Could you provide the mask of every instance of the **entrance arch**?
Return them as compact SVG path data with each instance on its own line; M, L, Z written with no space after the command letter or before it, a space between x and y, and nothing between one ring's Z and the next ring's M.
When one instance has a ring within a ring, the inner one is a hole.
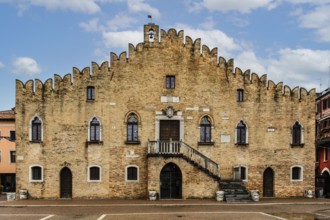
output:
M169 163L165 165L161 171L160 176L160 198L163 199L181 199L182 197L182 174L180 169L176 164L172 163Z
M324 172L323 170L322 176L323 176L325 181L324 182L324 194L327 198L328 197L330 196L330 175L328 171L329 170L325 170Z
M269 167L264 171L263 176L263 197L274 197L274 172L272 168Z
M64 167L60 172L60 197L63 198L72 198L72 174L71 170L67 167Z

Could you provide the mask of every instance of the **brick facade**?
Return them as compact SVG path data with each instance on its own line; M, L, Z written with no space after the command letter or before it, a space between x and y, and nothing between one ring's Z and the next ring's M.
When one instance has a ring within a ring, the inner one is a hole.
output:
M128 53L124 52L118 55L110 53L110 67L107 61L100 66L93 62L91 70L87 67L81 71L74 67L72 75L68 74L62 78L57 75L43 83L37 80L24 83L16 81L17 189L28 189L31 197L40 198L59 198L61 194L61 170L65 167L69 168L72 174L72 198L146 198L149 190L153 189L160 193L160 174L163 167L170 162L177 165L182 174L182 198L198 198L213 197L218 186L217 181L195 166L179 157L147 157L151 140L159 140L162 134L160 120L177 120L180 127L178 131L179 139L219 165L217 176L223 179L232 179L234 166L245 166L247 177L244 182L249 189L258 189L263 196L263 173L269 166L274 172L274 197L302 196L305 189L314 189L315 131L315 89L308 92L303 88L291 89L281 83L275 84L264 75L260 77L256 74L234 68L233 60L226 61L223 57L218 58L217 48L211 50L198 39L194 41L188 36L184 37L183 32L171 29L166 32L153 24L144 25L144 42L134 46L130 43ZM138 120L138 141L132 142L127 141L128 119L130 113L134 113ZM201 120L206 115L211 125L211 139L205 144L200 144ZM37 116L42 122L41 141L31 141L31 123ZM242 145L235 144L237 125L242 121L246 126L246 144ZM95 117L100 124L100 137L98 142L90 142L90 124ZM302 137L300 146L292 145L292 127L297 121L302 127ZM100 181L88 181L88 168L94 165L100 167ZM42 168L42 181L31 181L31 169L35 164ZM126 173L129 166L138 168L138 181L128 181ZM291 171L293 166L299 166L301 174L298 181L291 181ZM175 76L175 88L166 88L166 76ZM87 100L87 86L94 86L96 96L91 100ZM243 101L237 101L238 88L244 91ZM171 118L165 113L169 108L175 111Z

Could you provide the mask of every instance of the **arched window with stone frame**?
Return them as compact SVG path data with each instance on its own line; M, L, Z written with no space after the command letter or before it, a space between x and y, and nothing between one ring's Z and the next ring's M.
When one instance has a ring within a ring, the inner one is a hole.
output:
M30 141L33 142L42 142L43 140L43 122L40 117L36 116L35 116L31 119L30 124Z
M240 120L236 127L235 132L235 144L240 145L247 145L248 143L248 130L247 126L244 122L243 120Z
M98 143L102 141L102 132L100 120L96 117L94 117L90 120L88 130L88 142L93 143L93 142L97 142Z
M200 145L213 145L212 136L212 121L210 117L206 115L201 118L199 128L200 126L200 139L198 143Z
M125 119L126 117L126 144L140 144L139 135L139 123L140 123L138 114L134 112L130 112L126 115Z
M293 125L291 131L291 146L298 146L302 147L304 146L304 142L303 127L297 120Z

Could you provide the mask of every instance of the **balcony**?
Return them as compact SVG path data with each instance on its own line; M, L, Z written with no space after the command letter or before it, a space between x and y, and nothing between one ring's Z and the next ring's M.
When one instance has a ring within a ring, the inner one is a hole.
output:
M156 141L148 141L148 157L178 157L182 158L188 162L209 175L215 179L220 179L219 174L219 165L215 162L187 144L182 141Z

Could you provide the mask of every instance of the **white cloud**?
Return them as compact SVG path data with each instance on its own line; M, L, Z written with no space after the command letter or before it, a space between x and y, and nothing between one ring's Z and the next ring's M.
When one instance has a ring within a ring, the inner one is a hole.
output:
M96 4L95 0L46 0L48 1L42 0L30 0L30 4L32 5L44 7L49 10L68 10L78 12L82 12L86 13L91 14L101 11L100 7Z
M93 14L101 11L101 9L97 3L97 0L15 0L9 1L5 0L5 1L1 0L0 3L9 3L16 4L16 5L18 9L18 14L21 15L30 7L33 6L43 7L47 9L52 11L59 10L64 10L69 11L80 12L89 14Z
M0 60L0 69L5 67L5 66Z
M236 67L238 67L244 72L248 69L250 69L252 73L253 72L257 73L260 76L264 74L266 74L267 71L264 65L265 65L264 61L256 56L254 52L251 50L246 50L242 52L235 58L235 62L234 63Z
M24 75L33 76L38 74L41 73L41 68L39 64L33 59L29 57L18 57L13 61L12 66L13 67L12 72L17 75Z
M318 91L320 82L323 82L325 87L328 80L328 76L330 57L330 50L293 49L286 48L278 51L276 58L264 59L257 57L253 51L244 51L240 54L239 54L235 60L235 66L241 68L243 72L247 69L251 69L251 71L256 73L260 76L267 73L268 80L273 80L276 84L281 81L288 85L292 88L296 86L304 87L309 90L316 87Z
M312 29L315 29L320 41L329 42L330 42L330 15L329 13L330 9L330 5L323 5L325 6L321 6L314 8L314 10L306 12L303 14L301 14L299 18L300 22L300 27Z
M114 32L108 31L110 32L103 32L102 37L103 37L103 41L106 47L111 48L113 48L123 50L127 50L128 46L129 43L133 43L131 44L136 45L138 43L143 42L143 33L140 32L142 31L124 31Z
M216 0L204 0L198 4L202 6L206 8L211 11L218 11L223 12L234 11L238 11L241 13L248 13L255 9L260 8L264 8L271 9L276 8L277 4L275 0L243 0L245 1L239 0L222 1ZM192 8L198 8L197 4L193 4Z
M199 25L201 27L204 29L208 29L209 30L214 29L214 28L216 24L213 19L212 17L207 17L206 20Z
M144 0L129 0L127 1L128 5L128 9L133 12L146 12L150 15L151 15L156 18L160 18L161 15L158 9L155 8L150 6L150 5L144 2Z
M120 28L124 29L128 27L132 24L134 24L138 22L137 19L134 18L128 15L126 14L128 13L119 13L111 20L107 22L107 27L109 30L116 31Z
M191 27L184 24L177 24L176 30L180 30L180 29L184 30L185 34L189 36L194 40L198 38L201 38L202 44L203 44L207 45L211 50L215 47L219 48L218 49L219 54L224 57L232 57L234 52L242 49L238 42L237 42L232 38L230 37L220 30L215 29L211 30L197 29Z
M317 5L321 5L325 4L330 3L330 0L285 0L289 3L294 4L306 4Z
M82 22L80 23L80 27L82 27L85 31L90 32L99 32L105 30L105 26L99 24L99 20L98 18L94 18L89 21L87 22Z

